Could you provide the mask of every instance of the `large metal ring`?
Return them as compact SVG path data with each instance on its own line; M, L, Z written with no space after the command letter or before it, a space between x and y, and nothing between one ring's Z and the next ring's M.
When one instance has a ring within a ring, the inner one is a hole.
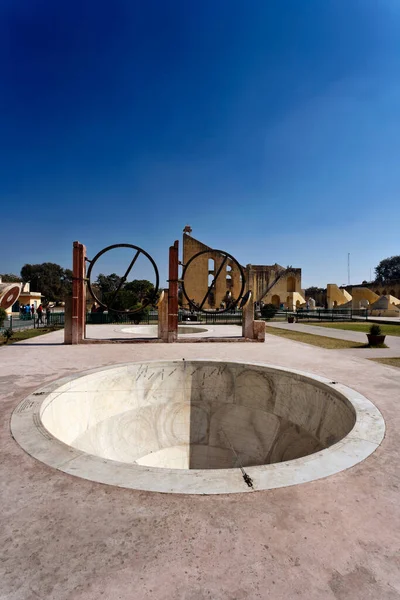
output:
M133 314L141 311L145 307L156 301L159 287L159 274L157 266L153 258L146 251L139 247L131 244L114 244L103 249L90 261L90 265L87 274L87 283L90 293L96 302L103 308L116 313L124 314L128 313ZM150 262L154 270L156 281L151 298L146 299L139 308L132 310L120 310L114 309L101 301L96 295L93 290L91 279L91 274L96 261L105 253L116 248L131 248L137 251L136 253L123 277L122 276L120 284L115 292L111 304L114 301L126 280L129 273L140 254L143 254Z
M246 284L244 270L238 261L230 254L222 250L208 249L199 252L190 258L189 260L185 265L182 274L182 293L188 302L190 307L203 313L210 314L229 312L237 306L243 295ZM193 261L203 254L210 254L213 253L218 253L225 258L217 271L211 284L208 288L206 294L200 303L194 303L192 299L189 298L185 288L185 276L189 267ZM242 285L238 297L229 307L219 311L203 309L203 306L210 292L215 285L215 283L219 276L228 258L238 267L240 273Z

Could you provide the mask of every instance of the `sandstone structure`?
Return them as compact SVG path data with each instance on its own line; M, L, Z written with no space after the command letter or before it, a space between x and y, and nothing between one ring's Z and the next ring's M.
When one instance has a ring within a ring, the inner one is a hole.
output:
M367 283L366 282L360 285L356 285L351 287L352 291L359 287L367 288L373 291L378 297L383 296L392 296L395 298L400 298L400 280L391 280L391 281L384 283L375 282Z
M271 303L278 307L283 306L291 311L306 304L304 292L301 287L301 269L290 267L285 268L277 264L272 265L248 265L242 268L245 275L246 285L245 291L252 290L254 302L267 304ZM221 254L191 236L185 227L183 238L183 262L185 266L193 256L202 251L211 250L192 262L185 275L185 289L190 298L200 303L207 293L208 289L223 261ZM228 259L224 268L224 272L219 274L214 288L209 294L202 308L209 309L218 309L226 306L230 298L237 299L242 285L240 269L234 262ZM183 299L183 306L187 301Z
M262 302L265 304L272 304L278 307L282 306L290 310L294 310L306 304L305 294L301 287L301 269L290 267L285 268L276 263L273 265L247 265L245 270L248 289L253 290L255 302Z
M327 301L329 309L335 308L368 309L372 316L378 316L395 317L400 316L400 299L390 294L380 294L376 293L367 287L355 286L348 291L346 289L340 288L335 284L327 284Z

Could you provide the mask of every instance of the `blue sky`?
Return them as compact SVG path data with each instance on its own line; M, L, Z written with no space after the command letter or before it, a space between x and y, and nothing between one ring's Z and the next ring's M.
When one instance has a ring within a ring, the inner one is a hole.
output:
M124 1L4 0L0 5L0 132L1 136L0 187L1 207L0 272L18 272L23 264L50 261L70 267L72 240L84 242L91 257L108 244L125 242L143 246L157 261L163 280L166 276L168 246L181 237L183 226L190 223L194 237L234 255L241 263L290 265L303 268L303 286L347 283L347 255L350 251L352 284L367 279L381 258L400 253L400 3L396 0L280 0ZM118 258L108 267L123 272L125 262ZM137 276L148 276L144 266Z

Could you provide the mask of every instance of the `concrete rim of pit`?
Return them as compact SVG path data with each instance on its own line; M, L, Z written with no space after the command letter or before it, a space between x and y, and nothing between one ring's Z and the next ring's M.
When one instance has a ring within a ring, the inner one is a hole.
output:
M11 422L12 435L19 445L32 457L62 472L95 482L136 490L169 493L206 495L211 494L245 493L285 487L313 481L341 472L363 461L379 447L385 436L385 423L382 415L375 405L360 393L347 386L307 372L277 366L268 363L203 359L190 359L190 362L215 363L226 362L233 365L244 365L267 368L279 372L292 374L326 387L345 398L353 406L356 416L355 426L342 440L323 450L304 457L284 462L245 468L255 487L249 488L244 481L240 468L192 470L158 468L118 462L85 453L65 444L53 436L43 425L40 418L40 409L47 396L61 386L73 380L92 374L134 364L181 364L181 360L157 360L116 364L85 371L57 380L35 391L18 404L12 415Z

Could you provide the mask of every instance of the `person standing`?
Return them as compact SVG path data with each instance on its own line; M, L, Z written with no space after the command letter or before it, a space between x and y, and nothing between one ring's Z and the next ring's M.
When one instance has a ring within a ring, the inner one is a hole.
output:
M30 309L31 315L32 320L34 317L35 309L34 304L32 304Z
M38 326L40 323L43 324L43 308L41 303L37 309L38 322Z
M49 305L47 305L46 310L46 323L48 327L50 324L50 317L51 313Z

